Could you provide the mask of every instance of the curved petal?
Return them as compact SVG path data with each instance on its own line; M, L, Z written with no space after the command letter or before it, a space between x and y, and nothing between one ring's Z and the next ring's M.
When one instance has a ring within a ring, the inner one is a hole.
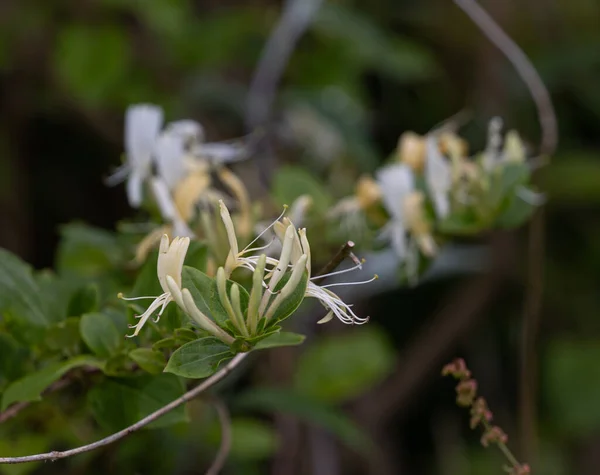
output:
M157 106L146 104L140 104L131 106L127 109L125 119L125 145L128 162L132 170L139 170L143 175L149 171L153 149L154 149L156 139L162 126L163 118L163 113L161 108Z
M402 209L403 198L414 189L414 176L410 168L404 164L393 164L381 168L377 173L376 178L381 189L383 202L387 210L392 217L396 219L401 219L403 214Z

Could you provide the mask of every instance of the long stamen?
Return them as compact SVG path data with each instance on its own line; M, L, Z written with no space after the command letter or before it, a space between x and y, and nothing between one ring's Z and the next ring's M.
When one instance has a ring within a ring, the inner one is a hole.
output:
M372 278L364 281L351 282L347 282L333 283L320 286L323 288L327 288L336 286L349 285L359 285L368 283L373 282L373 281L378 279L378 275L376 273Z
M124 297L122 293L119 293L117 296L118 298L123 300L130 301L145 299L155 299L158 297L154 296L147 296L133 297L129 297L131 298Z
M248 252L249 250L248 248L256 242L270 229L284 216L287 210L288 206L284 204L284 208L282 212L278 217L278 218L271 223L271 224L255 237L255 239L250 242L244 249L241 254Z
M316 279L322 279L337 275L338 275L346 273L351 272L358 269L362 269L362 264L366 261L363 259L362 261L352 267L346 269L333 272L322 275L316 276L311 278L311 280Z

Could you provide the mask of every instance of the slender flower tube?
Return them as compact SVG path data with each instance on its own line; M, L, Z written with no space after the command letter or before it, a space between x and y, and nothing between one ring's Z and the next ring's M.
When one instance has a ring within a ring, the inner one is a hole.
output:
M157 266L157 274L159 282L164 293L158 296L125 298L119 293L119 297L128 301L151 298L153 301L142 315L136 316L139 320L137 324L133 325L129 325L129 327L135 329L133 334L127 337L132 337L137 336L146 322L156 310L160 309L157 315L155 322L157 322L168 304L174 300L181 301L181 273L190 240L186 237L176 237L169 245L169 239L167 235L163 235L160 244ZM168 286L168 281L172 281L172 285Z

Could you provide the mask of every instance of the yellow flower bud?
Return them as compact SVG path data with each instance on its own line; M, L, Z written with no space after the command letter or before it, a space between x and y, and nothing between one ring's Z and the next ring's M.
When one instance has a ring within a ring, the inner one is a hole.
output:
M426 151L426 144L423 137L413 132L409 131L402 134L398 142L397 152L399 161L407 164L410 168L416 172L420 172L423 170L424 166Z
M376 181L367 175L362 175L358 181L355 190L356 199L361 210L366 210L381 200L381 191L379 186Z

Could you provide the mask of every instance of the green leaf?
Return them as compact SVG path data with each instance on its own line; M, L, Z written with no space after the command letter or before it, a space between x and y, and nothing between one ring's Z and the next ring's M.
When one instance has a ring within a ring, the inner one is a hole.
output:
M52 364L43 369L30 374L16 381L6 388L3 394L1 410L5 410L11 403L18 402L37 401L41 400L41 393L50 385L59 379L67 372L77 367L87 366L102 369L103 363L94 357L87 355L82 355L66 361Z
M61 28L59 33L54 57L52 63L56 69L57 76L72 95L89 104L97 104L111 97L109 92L116 92L121 85L126 81L130 54L129 49L129 43L124 30L113 26L74 25Z
M120 335L115 325L109 316L102 313L90 313L82 316L80 323L80 332L84 341L89 348L100 357L108 357L116 353L122 345L124 336Z
M261 340L255 345L253 349L256 350L279 347L286 346L294 346L303 343L306 337L303 335L291 332L278 332L267 337Z
M78 346L81 341L80 332L80 319L77 317L71 317L53 326L47 330L44 342L47 347L52 350L78 350Z
M153 344L152 349L157 350L175 348L173 347L177 346L177 342L175 338L173 337L167 337L169 338L165 338L158 341Z
M215 291L216 287L213 279L197 269L188 266L184 266L182 272L182 288L187 288L190 292L196 305L200 311L210 318L211 316L218 324L223 324L228 318L227 313L223 310ZM223 313L217 315L213 315L212 308L216 308L216 302Z
M164 371L188 378L204 378L209 376L215 372L218 363L229 356L233 356L229 347L216 338L210 337L206 337L187 343L181 347L172 354Z
M306 290L308 283L308 272L304 272L301 280L290 296L283 301L274 313L270 321L270 325L272 325L282 321L292 315L297 309L305 298ZM276 292L283 288L291 276L291 272L287 272L275 288Z
M145 261L140 270L130 295L132 296L155 295L161 295L164 291L161 286L157 276L157 268L158 252L154 251L149 253Z
M541 359L544 364L543 372L545 387L544 393L547 398L552 418L562 431L581 437L597 432L600 427L600 407L597 403L600 399L600 367L598 363L600 359L600 340L585 341L579 340L559 340L552 342L548 349L546 357Z
M273 455L278 445L278 440L277 435L271 425L257 419L236 417L231 419L231 446L229 456L233 459L252 461L257 461L266 459ZM212 444L219 446L221 439L221 431L220 424L214 424L208 432L207 437Z
M365 436L363 431L341 412L324 404L320 401L292 390L269 388L260 388L247 391L237 398L234 403L235 407L244 410L256 410L265 412L269 414L279 412L293 415L305 421L329 431L346 445L360 452L367 453L373 448L371 441Z
M513 195L517 186L526 184L530 176L529 164L513 162L505 164L494 169L491 180L490 188L487 199L492 209L496 209L508 196Z
M84 314L98 311L99 307L99 290L97 285L93 283L90 283L76 291L72 296L68 304L67 311L67 315L72 316L80 316Z
M495 225L501 228L508 229L516 228L522 225L531 218L537 208L537 207L525 201L517 195L514 195L508 199L507 205L504 210L496 219Z
M61 226L61 239L57 253L57 267L59 274L77 278L84 278L88 279L95 278L106 274L121 266L125 259L123 251L120 247L115 234L102 229L76 223Z
M330 195L326 190L325 185L315 178L316 177L304 168L297 166L286 165L278 169L274 177L273 188L274 196L279 204L284 205L291 205L296 199L302 195L308 195L312 197L314 206L323 210L327 209L332 203L332 199Z
M0 249L0 311L8 311L13 318L21 322L38 327L46 328L51 325L51 320L45 311L42 299L40 297L40 289L32 276L30 267L13 254L3 249Z
M222 305L219 296L216 281L197 269L192 268L188 266L184 266L182 274L182 287L189 290L196 305L204 314L215 321L219 325L224 327L230 318ZM247 308L249 299L249 295L244 287L239 286L241 307L243 313ZM227 279L226 284L227 292L230 293L231 286L235 283Z
M147 348L138 348L133 350L129 353L129 357L139 365L139 367L151 374L160 374L165 367L166 361L163 353Z
M169 374L160 374L158 375L145 375L133 378L111 379L105 381L91 390L88 396L88 402L96 420L107 431L114 432L131 425L181 396L184 392L184 384L176 377ZM184 408L180 406L148 425L147 428L158 428L187 421Z
M9 334L0 333L0 387L6 382L15 380L23 374L25 370L25 362L27 362L29 356L29 352L28 348L19 344L14 337Z
M301 391L318 399L329 402L342 402L353 398L365 391L384 378L393 368L395 357L392 346L383 332L371 325L366 328L340 335L324 336L315 342L300 356L295 377L295 386Z
M208 249L207 245L202 242L196 241L191 241L185 258L186 265L203 271L206 269L208 256Z

